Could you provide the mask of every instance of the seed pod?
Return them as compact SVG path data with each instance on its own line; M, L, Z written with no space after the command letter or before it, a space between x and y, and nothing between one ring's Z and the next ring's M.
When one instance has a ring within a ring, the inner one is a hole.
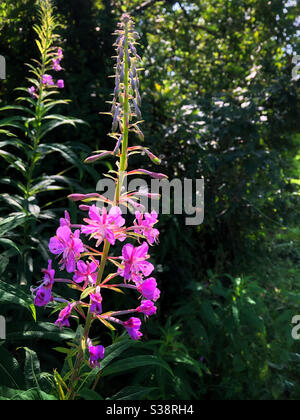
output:
M118 105L114 116L112 127L112 132L115 132L117 130L118 126L118 121L119 111L119 107Z
M116 103L114 100L112 106L111 110L111 114L114 115L115 115L116 107Z
M120 75L120 82L123 83L124 81L124 64L122 64Z
M116 77L115 87L114 92L115 99L117 99L119 94L119 84L120 82L118 77Z

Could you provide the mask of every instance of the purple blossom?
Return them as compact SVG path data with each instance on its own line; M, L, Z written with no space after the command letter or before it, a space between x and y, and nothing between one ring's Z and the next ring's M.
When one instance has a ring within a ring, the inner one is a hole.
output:
M139 330L141 326L141 321L139 318L131 317L129 320L124 322L123 324L131 338L134 340L136 340L140 339L143 335Z
M157 309L154 304L151 300L143 300L141 304L137 309L137 311L144 314L148 316L152 316L152 315L156 314Z
M134 224L136 227L134 230L135 233L138 233L144 235L147 240L151 245L155 242L157 243L158 242L159 230L152 227L158 222L157 217L158 217L157 213L154 209L151 213L152 214L148 213L143 214L138 211L135 213L136 217Z
M59 89L63 89L64 87L64 80L61 79L57 81L57 86Z
M53 300L52 293L52 288L55 281L54 276L55 278L55 271L52 267L52 262L50 259L48 262L48 270L44 269L41 271L45 274L43 282L41 286L39 286L36 290L32 289L31 288L32 292L36 292L36 295L34 300L34 304L39 307L45 306L50 302Z
M105 348L101 345L97 346L89 346L90 359L89 360L90 365L92 368L96 368L96 367L100 368L100 364L99 359L103 360L102 359L104 358Z
M97 287L96 293L90 295L91 303L90 312L96 315L100 315L102 312L102 297L100 293L100 289L101 288Z
M106 208L102 208L101 212L97 206L93 205L94 206L89 207L89 218L85 218L84 221L88 225L83 225L81 229L82 233L94 237L97 241L96 246L100 245L104 239L107 239L110 244L114 245L117 239L123 241L127 237L123 234L124 229L120 229L125 223L124 219L121 215L121 209L118 207L112 207L108 214Z
M59 326L60 328L65 327L70 327L69 318L71 314L72 310L72 306L69 302L67 306L61 311L57 320L55 323L55 325Z
M65 216L64 218L60 218L60 227L67 226L69 228L71 228L71 223L70 216L68 212L69 211L65 211Z
M58 48L57 55L58 61L61 61L63 58L63 53L62 48Z
M97 272L99 264L99 262L98 261L94 262L95 261L91 262L87 261L86 264L84 261L80 260L77 264L77 269L73 278L73 279L76 283L80 283L85 282L84 288L88 283L93 284L95 284L97 279Z
M146 276L146 277L150 275L154 269L154 265L145 260L149 258L148 253L149 246L145 241L141 246L135 247L131 244L127 244L123 247L122 251L124 270L119 269L119 274L127 280L131 280L138 284L142 283L142 275Z
M76 230L74 234L72 232L70 228L66 226L62 226L56 231L56 236L51 238L49 245L50 252L56 255L63 255L60 264L62 265L61 270L66 268L68 273L74 272L76 267L76 260L80 258L80 253L84 251L84 247L82 242L79 238L80 234L80 230Z
M138 291L147 299L151 300L156 301L159 299L160 295L160 291L157 287L157 283L155 278L151 277L151 278L146 279L143 283L138 286Z
M48 263L48 269L44 269L41 271L45 274L44 279L44 285L47 289L48 288L52 287L55 281L54 276L55 278L55 271L56 270L52 269L52 260L49 260Z
M36 295L34 301L34 305L38 307L42 307L47 305L47 304L53 300L52 295L52 288L48 289L43 286L40 286L37 290Z
M53 64L53 70L56 71L60 71L62 70L62 66L61 68L59 60L55 59L52 60Z
M31 97L34 98L35 96L36 90L34 86L33 86L29 88L28 91Z
M50 75L44 74L42 78L42 83L47 86L54 86L54 82L52 76Z

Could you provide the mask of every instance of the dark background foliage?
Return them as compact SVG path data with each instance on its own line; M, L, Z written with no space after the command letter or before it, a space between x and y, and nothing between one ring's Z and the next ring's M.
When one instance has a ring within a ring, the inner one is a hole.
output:
M145 142L162 160L161 170L172 178L205 179L205 218L203 224L195 227L185 226L185 216L161 216L161 244L153 249L154 259L159 268L158 279L163 292L158 319L149 322L143 344L128 350L128 354L157 354L173 368L173 378L159 368L145 372L109 378L98 390L103 397L109 397L125 386L142 386L149 391L135 396L140 398L275 399L299 399L299 344L291 339L291 318L298 313L300 297L299 202L299 148L300 140L299 81L292 81L292 56L299 52L299 7L296 2L255 0L148 1L132 0L129 7L141 36L140 52L145 69L141 77ZM55 4L64 54L65 97L73 101L63 113L85 120L90 125L77 128L59 128L51 135L55 142L72 144L81 161L86 155L74 145L81 144L92 150L106 148L111 120L98 112L108 110L107 102L113 90L112 67L112 34L122 10L122 2L117 0L56 0ZM37 56L32 26L36 21L34 0L5 0L0 5L0 53L7 59L7 79L0 82L0 105L11 104L16 96L13 88L26 84L24 63ZM37 351L44 370L49 372L63 361L54 353L45 354L48 343L33 334L28 345ZM66 173L86 191L95 190L96 176L76 168ZM45 173L58 165L61 172L69 167L67 163L54 154L45 163ZM35 254L33 277L36 282L48 256ZM1 270L4 281L14 282L16 277L14 256L5 270ZM64 192L58 192L59 204L51 207L58 216L68 204ZM22 343L22 333L17 337L11 331L14 340L6 344L11 352ZM45 242L54 233L56 225L53 221L42 235ZM108 161L94 166L99 175L111 166ZM19 326L24 332L24 318L19 313ZM38 317L48 321L47 313L41 312ZM13 318L11 306L2 306ZM1 173L6 171L5 162L0 161ZM70 206L71 215L75 216L74 207ZM103 340L111 340L101 332Z

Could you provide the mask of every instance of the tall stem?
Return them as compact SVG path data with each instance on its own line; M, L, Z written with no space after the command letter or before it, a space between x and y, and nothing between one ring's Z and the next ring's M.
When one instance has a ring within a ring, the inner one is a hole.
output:
M127 168L128 143L129 131L129 115L130 111L129 98L129 76L128 53L128 23L125 23L125 35L124 58L124 111L122 131L123 135L122 146L122 151L116 185L114 203L117 207L119 204L121 191L124 180L124 174ZM93 321L93 317L89 309L81 342L81 347L77 356L73 372L70 383L71 383L69 392L66 399L75 399L76 396L75 389L77 383L78 375L80 371L83 360L85 344L88 338L90 329ZM110 244L105 238L100 267L98 273L96 285L101 285L102 280L110 249Z

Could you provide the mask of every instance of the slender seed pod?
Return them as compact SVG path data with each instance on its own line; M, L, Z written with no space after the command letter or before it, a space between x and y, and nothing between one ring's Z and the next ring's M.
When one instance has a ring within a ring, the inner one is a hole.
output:
M117 130L118 124L119 110L119 106L117 106L113 121L112 128L112 132L115 132Z
M123 83L124 83L124 63L123 63L121 68L120 77L120 82Z

